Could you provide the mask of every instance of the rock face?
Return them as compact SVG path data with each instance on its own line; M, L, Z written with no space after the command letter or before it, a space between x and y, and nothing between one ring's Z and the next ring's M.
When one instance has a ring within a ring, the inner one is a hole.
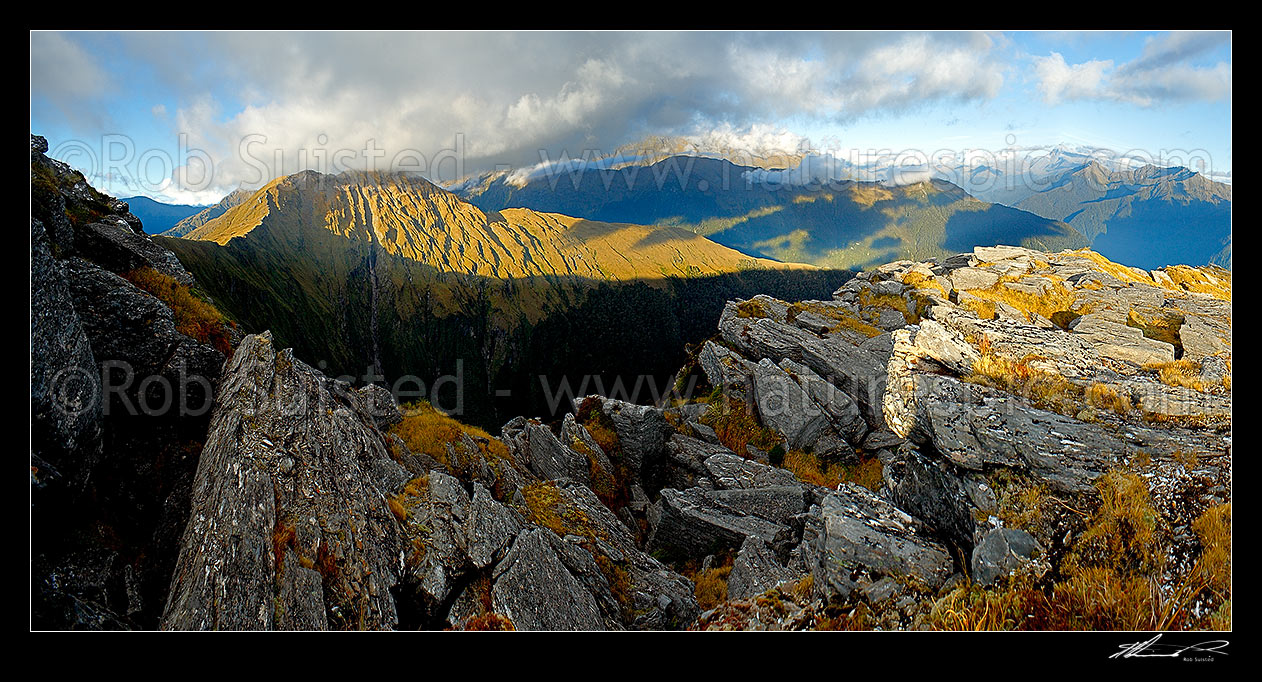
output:
M400 533L384 502L385 493L408 479L406 473L390 458L359 393L322 376L273 346L269 334L249 336L236 350L225 374L193 487L193 506L163 619L166 629L287 629L293 627L292 617L323 614L357 627L390 628L399 620L389 589L398 583ZM291 582L283 579L286 571L312 571L306 564L320 567L314 578L305 575ZM314 580L323 584L328 597L301 588Z
M46 156L47 141L31 136L31 347L32 625L38 628L156 628L189 508L189 488L209 418L213 389L224 360L223 350L178 324L175 309L125 276L140 268L171 278L173 288L196 286L174 255L152 242L126 204L95 191L77 171ZM203 315L213 315L213 304L203 300Z

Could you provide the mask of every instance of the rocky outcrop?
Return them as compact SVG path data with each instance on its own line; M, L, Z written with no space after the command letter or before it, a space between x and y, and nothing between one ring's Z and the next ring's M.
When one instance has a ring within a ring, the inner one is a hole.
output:
M177 323L178 310L125 277L138 269L152 269L155 277L167 276L185 294L196 284L172 254L151 241L125 203L95 191L77 170L46 156L47 141L31 136L31 359L32 413L31 472L32 624L38 628L154 628L158 623L189 508L189 490L209 418L214 386L224 360L223 347L189 335L192 330ZM199 298L204 315L213 315L213 304ZM222 338L230 340L229 324Z
M191 514L163 618L165 629L291 629L294 614L326 614L332 627L391 628L399 622L390 590L400 582L398 557L403 538L385 503L385 495L408 479L405 471L391 460L366 406L349 386L326 378L274 346L269 334L250 336L237 348L225 373L194 483ZM316 571L291 581L284 579L285 572ZM315 580L323 586L323 593L302 588Z
M945 547L928 537L919 522L887 501L861 487L850 485L826 495L807 517L805 544L808 548L807 559L814 575L816 591L826 599L847 599L857 590L866 590L886 576L907 582L920 583L932 590L939 589L953 571L953 562Z

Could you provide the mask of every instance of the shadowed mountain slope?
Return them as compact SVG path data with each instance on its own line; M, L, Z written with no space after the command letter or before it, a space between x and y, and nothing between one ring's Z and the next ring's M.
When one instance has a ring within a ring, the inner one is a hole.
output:
M508 173L490 174L464 182L454 190L486 211L516 206L583 216L592 219L683 227L745 253L787 261L805 262L826 267L865 267L900 258L944 257L959 250L1003 242L1051 250L1084 246L1087 240L1065 225L1024 212L979 201L949 182L938 180L902 186L846 181L800 185L776 181L776 174L719 159L675 155L651 165L540 174L525 181Z

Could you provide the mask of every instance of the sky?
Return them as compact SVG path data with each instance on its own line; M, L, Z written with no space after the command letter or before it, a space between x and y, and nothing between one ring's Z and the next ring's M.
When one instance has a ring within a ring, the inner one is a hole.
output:
M854 158L878 152L908 155L1047 148L1059 144L1112 150L1169 165L1194 157L1204 173L1231 179L1231 32L529 32L505 33L462 32L35 32L31 33L31 132L48 138L51 154L82 170L93 185L117 197L144 195L172 203L211 204L236 187L256 187L280 175L311 169L329 173L349 168L413 170L441 182L484 170L528 167L564 156L601 155L652 136L683 136L700 148L740 149L756 156L808 151Z

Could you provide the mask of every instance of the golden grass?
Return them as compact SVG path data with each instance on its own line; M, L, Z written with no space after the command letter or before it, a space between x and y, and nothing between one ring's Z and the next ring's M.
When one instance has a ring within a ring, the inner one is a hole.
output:
M777 432L762 425L748 410L744 402L730 397L724 393L711 399L707 411L701 418L702 423L714 429L721 443L740 456L745 457L750 444L766 453L781 445L783 439Z
M1200 392L1204 392L1210 387L1199 377L1203 365L1198 361L1186 358L1167 363L1156 363L1145 365L1143 369L1156 372L1160 382L1168 386L1188 388ZM1224 385L1229 388L1229 379Z
M770 316L766 306L760 301L754 300L747 300L737 304L737 318L766 318Z
M967 298L960 302L962 306L972 310L984 319L993 319L995 314L995 303L1004 303L1026 314L1034 313L1049 319L1065 311L1082 314L1086 311L1081 306L1075 311L1076 294L1062 283L1053 279L1046 293L1042 294L1023 292L1008 288L1004 284L1020 282L1022 278L1013 276L1002 276L996 284L986 289L972 289L966 292L979 301Z
M149 267L143 267L123 274L123 277L139 288L151 294L160 300L172 311L177 331L204 344L208 345L225 354L230 353L231 349L228 327L232 325L215 306L196 296L189 287L180 283L176 280Z
M470 476L479 462L487 462L498 474L506 466L515 467L505 444L482 429L462 423L438 410L427 402L418 401L403 406L403 420L390 428L390 432L400 437L411 451L427 455L442 464L449 473L463 480ZM461 435L469 435L478 445L478 452L467 452ZM452 445L455 456L454 461L448 450L447 444Z
M918 290L936 290L943 299L948 298L948 292L935 277L914 270L906 273L901 280L903 284L914 287Z
M812 302L795 302L789 308L786 314L786 318L790 323L802 312L810 312L834 321L835 323L828 331L835 332L842 330L849 330L870 338L883 334L882 330L861 320L847 309L836 306L830 306Z
M920 320L915 310L909 310L907 301L902 295L886 294L875 294L868 288L859 293L859 305L864 308L886 308L902 313L907 324L918 324Z
M1173 281L1175 286L1183 290L1198 293L1207 294L1224 301L1231 301L1231 272L1224 269L1211 266L1203 268L1195 268L1184 265L1174 265L1161 270Z
M580 507L569 502L553 482L544 481L527 485L522 491L525 502L525 514L533 523L547 528L561 537L572 535L582 538L582 544L592 555L600 571L605 578L615 599L628 614L633 604L633 589L628 571L617 561L598 549L601 544L607 543L609 538L601 527L590 519Z
M727 600L727 581L732 569L731 564L698 572L694 579L694 594L699 605L702 610L712 609Z
M830 463L823 462L815 454L797 450L791 450L786 453L781 467L790 471L800 481L813 485L835 488L843 482L855 483L875 492L880 490L883 484L883 468L879 459L873 456L866 457L854 464Z
M1177 349L1182 347L1179 330L1185 320L1181 314L1172 311L1163 313L1157 316L1149 317L1132 308L1128 313L1126 324L1131 327L1140 329L1145 337L1171 344Z
M1178 580L1172 590L1161 589L1166 550L1160 538L1161 522L1142 476L1113 470L1096 481L1100 502L1062 560L1060 577L1049 585L1039 585L1031 576L1019 576L990 590L971 583L958 586L935 602L926 621L931 628L958 630L1156 630L1213 627L1230 623L1230 583L1214 578L1230 574L1230 507L1213 509L1194 524L1205 548L1193 569ZM1216 612L1197 619L1187 608L1193 599L1211 591L1222 600Z
M1088 404L1100 409L1109 410L1121 415L1125 415L1131 411L1133 406L1129 396L1121 394L1116 388L1100 382L1093 382L1087 389L1085 395Z
M1019 360L1002 357L993 352L988 338L983 337L979 346L980 357L973 365L971 374L961 377L963 381L991 387L1023 397L1039 408L1072 416L1080 410L1084 399L1082 388L1061 376L1035 368L1030 364L1039 358L1032 356L1027 356Z

